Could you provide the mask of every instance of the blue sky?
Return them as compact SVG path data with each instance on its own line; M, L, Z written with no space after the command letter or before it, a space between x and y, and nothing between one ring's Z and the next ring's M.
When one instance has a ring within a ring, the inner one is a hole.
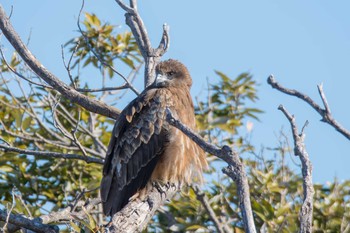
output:
M140 3L139 8L154 46L160 41L162 23L170 24L171 46L164 58L175 58L181 60L189 69L194 80L192 95L197 96L205 89L206 77L213 83L217 81L214 70L219 70L232 77L246 71L250 72L260 84L259 89L260 100L254 105L266 111L261 117L261 122L254 122L252 141L257 146L263 145L270 147L276 146L278 141L278 133L282 127L286 133L290 135L289 123L277 108L282 103L291 113L295 114L300 129L307 119L310 123L306 130L306 145L313 164L314 181L323 183L337 176L341 180L350 178L350 142L329 126L320 122L320 116L306 104L297 99L280 93L269 86L265 81L271 73L281 83L287 87L296 89L306 93L321 105L316 85L323 83L333 115L344 126L350 130L350 113L348 101L350 97L348 90L350 83L350 19L348 11L350 7L350 1L328 1L322 0L300 1L236 1L228 0L208 1L189 1L147 0ZM56 1L34 0L29 1L9 0L2 4L8 13L13 6L12 23L22 38L27 38L31 30L30 48L43 64L63 80L67 81L67 76L61 61L61 45L71 38L78 35L76 23L81 1ZM102 0L98 1L86 0L85 12L95 13L103 20L119 26L121 31L129 29L124 24L124 13L113 0ZM2 44L8 48L8 43L2 38Z

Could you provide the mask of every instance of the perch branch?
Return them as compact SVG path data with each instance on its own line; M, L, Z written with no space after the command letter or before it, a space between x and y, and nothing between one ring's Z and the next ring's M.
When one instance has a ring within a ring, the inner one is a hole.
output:
M322 118L321 121L325 122L332 126L334 128L349 140L350 140L350 132L346 129L334 119L332 115L328 104L324 93L322 85L318 85L318 90L322 101L324 106L324 109L321 107L307 95L293 89L289 89L284 87L276 81L274 77L271 74L268 78L267 82L274 88L286 94L294 96L301 99L307 103L313 108L317 111Z
M286 109L281 105L277 109L281 110L291 124L292 131L294 142L294 151L295 155L299 157L302 165L303 187L304 194L304 198L302 206L299 213L300 229L299 233L305 233L312 232L313 205L313 200L314 190L312 180L312 165L309 158L308 154L305 148L304 139L304 135L303 130L299 135L294 116L290 115Z
M70 100L71 102L76 103L83 107L89 111L103 115L109 117L116 119L119 115L120 111L115 108L98 101L90 98L80 93L73 88L63 82L59 79L42 65L28 49L26 45L22 41L10 22L1 4L0 7L0 28L7 39L12 45L25 62L31 69L35 73L53 88L62 94L66 98Z
M166 118L168 123L180 130L192 140L195 142L206 152L214 155L228 163L228 167L224 168L223 172L227 175L236 183L238 192L238 197L240 201L240 206L242 213L245 231L249 233L255 233L256 231L251 207L249 187L247 178L243 163L241 162L237 153L227 146L223 146L221 149L214 145L206 142L196 133L183 124L178 120L173 117L170 109L167 110Z
M137 199L133 201L128 203L124 208L113 216L112 221L112 226L109 227L110 232L141 232L147 225L155 213L160 207L162 205L176 194L178 190L178 186L174 184L169 184L163 185L154 183L151 190L148 192L147 197L143 200Z

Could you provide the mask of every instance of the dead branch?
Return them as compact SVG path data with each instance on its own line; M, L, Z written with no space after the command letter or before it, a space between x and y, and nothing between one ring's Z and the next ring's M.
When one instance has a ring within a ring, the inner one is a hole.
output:
M303 186L304 194L304 198L302 206L299 213L300 229L299 233L307 233L312 232L313 205L313 201L314 191L312 180L312 165L309 158L308 154L305 148L304 139L305 136L303 132L305 125L299 135L298 130L296 125L295 117L289 114L287 110L281 105L277 109L281 110L291 124L292 131L294 142L294 151L295 155L299 157L302 165Z
M155 66L159 63L160 59L166 52L170 44L169 31L168 25L164 24L163 27L163 34L159 45L157 49L152 48L150 40L145 26L142 19L139 14L137 8L137 0L130 0L130 6L128 6L121 0L115 0L118 4L125 12L126 23L130 28L135 38L141 53L144 59L145 63L145 87L146 87L153 83L155 78Z
M10 22L1 4L0 7L0 28L7 39L12 45L24 61L31 69L36 74L53 88L62 94L66 98L70 100L71 102L76 103L83 107L89 111L96 113L115 119L119 116L120 111L115 108L98 101L90 98L80 93L73 88L63 82L59 79L42 65L34 56L28 49L26 45L22 41Z
M349 140L350 140L350 132L334 119L331 113L326 97L324 93L322 84L317 86L324 108L321 107L307 95L298 91L293 89L289 89L284 87L276 81L274 77L271 74L268 78L267 82L274 88L286 94L294 96L301 99L307 103L320 114L322 118L321 121L322 121L329 124L345 137Z
M240 206L242 213L245 231L249 233L255 233L256 231L252 211L250 199L250 195L248 181L246 173L244 169L244 165L240 160L237 152L231 150L231 148L227 146L223 146L221 149L216 146L205 141L198 134L194 132L186 126L172 116L170 109L167 109L166 119L168 123L182 131L185 134L192 140L195 142L206 152L214 155L228 163L227 167L222 170L227 175L236 183L238 192L238 197L240 201Z

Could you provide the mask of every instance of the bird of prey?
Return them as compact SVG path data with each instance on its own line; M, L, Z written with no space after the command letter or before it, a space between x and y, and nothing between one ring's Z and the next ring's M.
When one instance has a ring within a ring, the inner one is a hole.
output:
M103 168L103 176L101 184L101 195L104 214L108 216L112 216L126 205L130 198L145 190L150 183L154 182L184 184L188 184L195 180L201 181L202 170L207 164L204 151L194 142L179 130L166 122L166 108L169 108L174 116L191 129L195 130L195 119L193 103L190 94L190 89L192 82L188 69L178 61L172 59L159 63L156 67L156 78L154 83L148 87L124 109L115 124L110 141Z

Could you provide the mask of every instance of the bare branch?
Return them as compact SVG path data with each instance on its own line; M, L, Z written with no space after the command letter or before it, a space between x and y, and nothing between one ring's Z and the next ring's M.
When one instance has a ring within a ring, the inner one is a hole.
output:
M323 84L319 84L321 85L317 85L319 93L320 96L322 101L325 108L325 112L328 114L332 114L331 113L326 97L323 90Z
M167 50L169 46L169 26L165 24L163 27L163 33L161 41L157 49L152 48L150 40L145 26L142 19L139 14L137 10L137 0L130 0L130 6L128 6L121 0L115 0L121 8L127 12L125 15L126 23L130 28L134 36L139 48L142 55L145 61L145 87L149 86L154 82L155 74L155 67L159 62L161 57Z
M80 88L76 88L77 91L82 92L99 92L110 91L121 90L130 88L129 84L127 83L126 83L122 85L117 87L109 87L94 89Z
M322 85L318 85L318 90L324 105L324 109L322 108L316 103L308 96L296 90L286 88L279 84L271 74L268 78L267 82L274 88L286 94L294 96L301 99L307 103L313 108L321 115L322 119L321 121L325 122L332 126L334 128L345 137L349 140L350 140L350 132L346 129L334 119L330 111L323 89Z
M174 184L168 184L164 185L153 183L151 190L147 194L146 198L142 200L136 199L130 202L120 211L113 216L112 222L112 226L109 227L110 232L141 232L146 226L159 207L174 196L178 190L178 186Z
M63 63L66 69L70 80L74 88L77 89L76 84L73 79L71 72L71 67L70 65L74 56L74 55L76 52L78 48L80 43L78 42L80 41L78 41L72 52L68 62L68 64L66 64L65 59L63 45L61 47L62 57Z
M240 201L240 206L242 213L245 231L249 233L255 233L256 231L252 211L250 199L250 195L248 181L244 167L243 163L241 162L237 153L227 146L223 146L221 149L214 145L206 142L196 133L183 124L178 120L173 117L171 112L169 108L167 108L167 112L166 119L168 123L182 131L186 135L192 140L198 144L203 150L209 153L214 155L228 163L228 167L224 168L223 172L227 175L236 183L238 192L238 196Z
M164 55L167 51L170 45L170 41L169 32L170 29L168 25L166 23L164 24L163 25L163 33L162 38L158 47L155 51L155 55L160 57Z
M304 198L302 206L300 210L299 216L300 226L300 233L307 233L312 232L313 205L313 201L314 191L312 180L312 165L310 161L309 156L305 148L304 139L304 135L302 131L299 135L294 116L290 115L286 109L281 105L277 109L281 110L289 121L291 125L294 141L294 151L295 155L299 157L302 165L303 186L304 194Z
M45 68L34 56L28 49L22 41L19 36L15 31L8 18L1 4L0 6L0 28L5 36L25 62L32 70L35 73L46 82L53 88L60 92L63 96L71 101L80 105L89 111L110 117L115 119L120 115L120 111L114 108L96 100L90 98L82 94L75 90L71 87L63 82Z
M56 212L52 212L46 215L40 216L42 223L47 224L55 222L67 221L76 220L76 219L81 220L85 218L86 218L87 214L91 212L97 205L101 203L101 202L100 198L95 198L85 201L79 201L73 206L69 206L65 208L62 210ZM79 208L81 208L81 210L77 211L75 210Z
M58 158L71 159L82 160L88 163L93 163L102 164L104 163L102 159L100 159L88 156L84 156L76 154L68 154L52 152L36 151L21 149L14 147L2 144L0 144L0 149L2 149L5 151L15 152L17 153L31 155L36 156L40 156L48 158Z
M53 226L47 225L42 223L40 219L34 219L32 220L24 217L20 215L10 213L9 218L8 217L8 222L14 225L37 232L42 233L54 233L59 232L59 228L57 226ZM6 210L0 210L0 220L2 221L6 221L7 215L8 214Z

